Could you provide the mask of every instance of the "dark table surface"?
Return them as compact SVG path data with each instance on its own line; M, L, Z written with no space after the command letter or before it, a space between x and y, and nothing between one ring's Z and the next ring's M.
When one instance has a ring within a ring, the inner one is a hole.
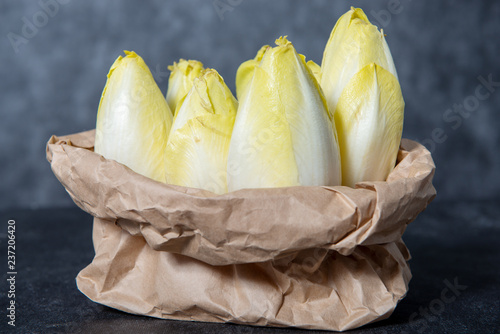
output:
M0 333L113 333L299 333L325 333L321 331L309 331L297 329L266 328L237 325L163 320L127 314L95 303L86 298L76 287L75 278L79 271L91 262L94 255L91 236L92 217L76 208L29 210L7 210L0 213L1 222L0 241L2 257L0 319ZM500 201L453 202L436 201L413 222L409 226L403 237L412 255L410 263L413 276L408 294L400 303L390 318L349 332L356 333L500 333ZM7 294L7 223L10 218L16 221L16 314L15 329L7 324L6 309L8 301ZM442 293L449 285L455 286L455 299Z

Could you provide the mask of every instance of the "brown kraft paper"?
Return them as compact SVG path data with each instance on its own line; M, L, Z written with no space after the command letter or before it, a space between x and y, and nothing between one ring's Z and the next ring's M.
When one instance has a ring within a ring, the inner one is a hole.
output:
M407 139L402 140L396 166L385 182L361 182L354 188L341 186L329 187L296 187L261 189L245 189L221 195L198 189L163 184L138 174L121 164L93 152L94 134L93 130L62 137L52 136L47 145L47 158L54 173L77 205L94 217L93 241L96 254L92 263L80 272L77 278L78 288L93 301L130 313L169 319L235 323L265 326L290 326L313 329L346 330L389 317L399 301L406 295L411 274L407 262L411 257L401 238L406 226L432 201L436 193L432 183L435 167L430 154L422 145Z

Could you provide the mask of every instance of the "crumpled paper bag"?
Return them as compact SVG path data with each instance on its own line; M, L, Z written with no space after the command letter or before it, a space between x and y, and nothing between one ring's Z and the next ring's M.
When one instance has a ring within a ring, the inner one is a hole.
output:
M55 175L79 207L94 216L93 241L96 255L91 264L80 272L77 278L78 288L93 301L127 312L161 318L271 326L290 326L313 329L346 330L389 317L396 305L406 294L411 275L407 262L411 257L401 238L406 226L432 201L436 193L432 183L435 167L430 154L422 145L406 139L402 140L396 167L385 182L365 182L357 184L355 189L341 186L329 187L296 187L265 189L245 189L221 195L202 190L159 183L134 172L127 167L93 152L95 130L61 137L52 136L47 145L47 158Z

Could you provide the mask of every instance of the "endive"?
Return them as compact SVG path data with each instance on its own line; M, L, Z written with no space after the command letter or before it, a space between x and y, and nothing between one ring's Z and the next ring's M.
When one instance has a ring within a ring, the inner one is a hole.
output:
M339 19L334 28L325 49L321 69L321 85L327 101L330 112L334 114L340 148L342 167L342 184L353 187L359 181L384 181L394 167L401 138L403 125L404 102L393 61L383 33L378 31L377 27L371 24L362 10L353 8Z
M107 82L102 94L97 115L95 143L94 150L106 158L115 160L127 166L136 172L161 182L165 182L164 161L164 151L172 121L172 114L149 69L141 57L134 52L125 51L126 57L119 56L109 70Z
M404 103L398 81L390 72L379 66L372 63L360 70L349 82L340 96L334 116L338 132L342 166L342 184L353 187L357 182L366 181L384 181L394 167L401 139L403 124Z
M306 64L303 57L296 52L292 44L284 36L276 41L277 47L267 49L259 65L254 68L253 74L239 106L228 156L228 191L247 188L280 187L302 185L310 186L321 185L338 185L340 181L340 167L338 146L334 128L326 108L326 104L316 80Z
M171 71L169 78L168 87L166 95L166 99L171 111L175 114L177 108L180 103L185 97L193 85L193 80L201 75L203 69L203 65L201 62L194 60L190 60L180 59L179 62L173 62L175 63L167 68Z
M194 80L193 86L178 109L166 148L166 161L165 166L167 183L184 186L205 189L220 194L227 192L226 170L228 150L238 104L236 100L220 75L214 69L206 69L202 75Z

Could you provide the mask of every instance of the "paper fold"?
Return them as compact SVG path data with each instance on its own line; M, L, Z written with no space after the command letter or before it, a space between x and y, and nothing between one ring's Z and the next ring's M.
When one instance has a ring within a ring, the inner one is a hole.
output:
M431 182L434 172L434 165L430 154L422 145L403 139L397 165L386 182L367 182L358 184L356 189L341 186L331 187L298 187L263 189L246 189L222 195L218 195L202 190L163 184L139 175L123 165L111 160L107 160L92 151L93 130L73 136L51 138L48 144L47 156L54 172L78 206L95 217L114 221L132 235L142 235L154 250L179 253L215 265L261 262L273 259L299 250L318 247L334 250L344 255L350 254L356 246L386 243L399 240L408 223L417 216L436 195Z

